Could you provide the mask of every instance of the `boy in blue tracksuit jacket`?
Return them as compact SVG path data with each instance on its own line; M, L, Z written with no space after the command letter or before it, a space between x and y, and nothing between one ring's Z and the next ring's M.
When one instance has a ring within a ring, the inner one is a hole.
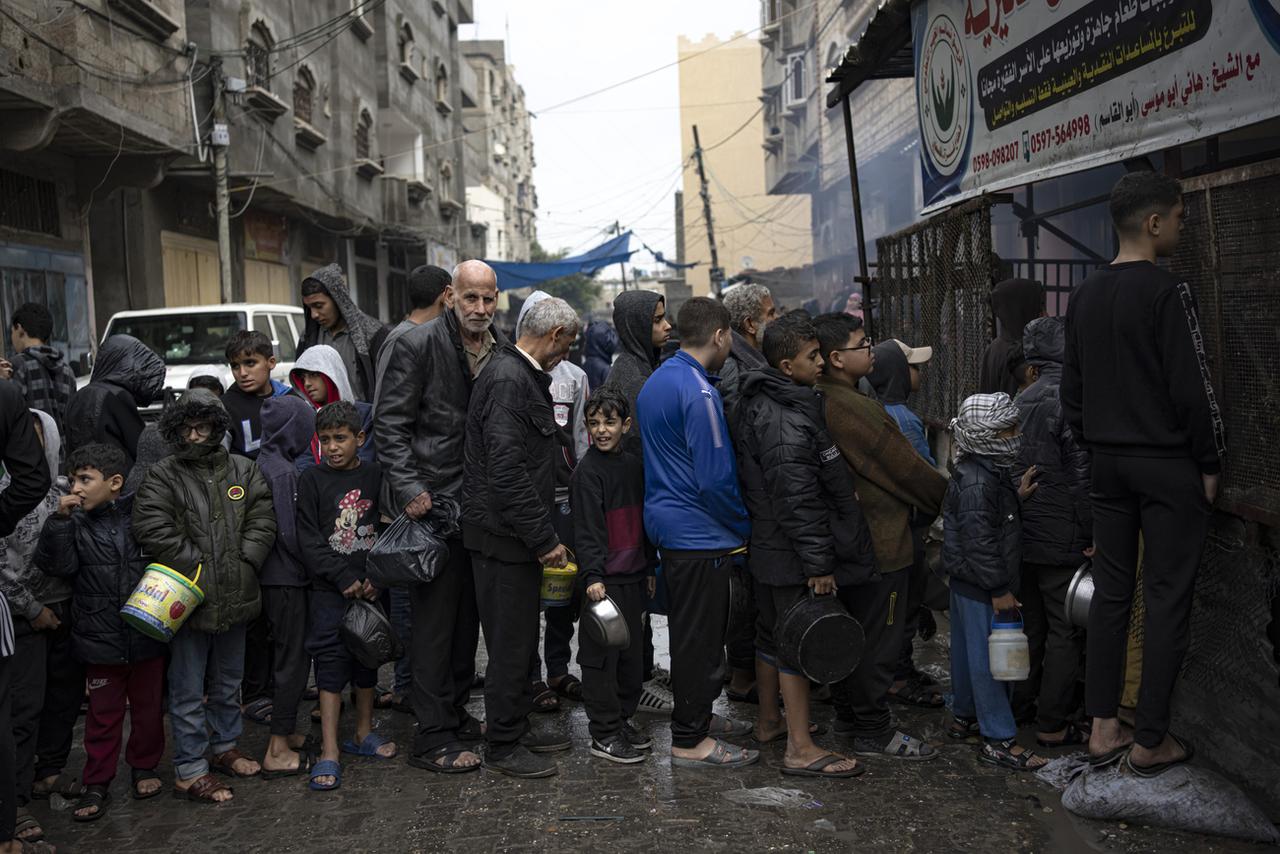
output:
M672 716L672 763L732 767L756 762L759 752L738 748L715 737L736 734L735 723L712 716L712 704L721 691L724 637L729 605L728 575L731 555L744 550L750 523L740 494L735 457L714 375L723 365L731 347L730 316L720 303L706 298L693 298L682 306L677 323L682 348L649 377L637 399L645 472L645 527L650 539L660 549L668 599L674 709Z

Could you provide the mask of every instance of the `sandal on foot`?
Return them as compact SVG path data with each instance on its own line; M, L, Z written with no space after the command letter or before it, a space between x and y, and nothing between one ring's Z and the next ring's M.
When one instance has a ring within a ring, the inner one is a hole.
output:
M925 708L940 708L946 703L940 693L916 678L909 678L901 690L896 691L888 690L888 697L890 701L906 705Z
M184 789L175 786L172 793L176 799L215 804L225 802L217 800L214 796L219 792L226 791L234 795L234 790L222 782L212 774L206 773L194 781L188 788Z
M1064 736L1060 739L1051 740L1043 739L1037 736L1036 742L1039 746L1047 748L1059 748L1087 744L1089 737L1089 733L1080 729L1075 723L1068 723Z
M725 688L725 694L728 699L732 701L759 705L759 695L757 686L754 685L745 692L741 692L735 691L729 688Z
M548 683L549 687L561 698L577 701L583 700L583 694L581 681L576 677L570 674L566 674L559 679L554 685Z
M484 740L485 732L485 726L481 721L473 717L468 716L467 720L455 732L455 736L458 742L464 744L478 744Z
M237 778L245 779L259 776L261 769L248 773L242 773L235 770L235 763L241 760L253 761L234 747L226 751L213 755L210 766L213 771Z
M85 792L75 803L72 814L73 820L77 822L88 822L97 820L106 814L111 798L108 787L103 785L89 785ZM94 807L94 812L84 815L77 814L79 810Z
M481 770L481 762L470 765L459 765L456 760L464 753L475 753L471 748L461 743L449 743L422 754L414 754L409 757L408 762L411 766L441 774L458 774ZM436 760L443 760L442 764Z
M672 756L671 761L672 766L689 767L734 768L753 764L759 760L759 752L745 748L737 747L720 740L716 739L714 747L708 755L700 759L696 759Z
M131 795L134 800L145 800L157 796L162 793L163 789L162 785L156 787L153 791L146 793L140 793L138 786L142 781L153 780L159 781L161 779L154 769L143 769L131 768Z
M961 740L980 735L980 729L978 721L973 718L969 718L958 716L954 716L946 732L947 736L952 739Z
M532 697L533 711L541 713L551 713L559 710L560 706L559 696L545 682L539 681L532 683Z
M259 763L261 767L260 775L263 780L274 780L306 774L315 765L316 758L314 754L301 748L296 751L299 763L297 767L284 769L268 769L263 761Z
M751 734L754 728L753 724L745 721L739 721L724 717L713 713L707 734L714 738L740 738Z
M1031 750L1023 748L1020 753L1013 753L1011 749L1017 745L1016 740L1009 739L1005 741L989 741L985 742L978 756L979 761L989 765L1016 771L1034 771L1043 766L1046 762ZM1035 764L1031 764L1037 760L1042 760Z
M1136 765L1131 752L1125 756L1125 764L1129 771L1142 778L1152 778L1160 775L1178 765L1189 763L1194 756L1195 751L1193 746L1179 737L1171 734L1171 736L1181 748L1184 754L1181 758L1148 766Z
M1128 753L1132 746L1132 742L1119 746L1111 749L1101 754L1090 754L1088 758L1088 762L1091 767L1096 768L1106 767L1119 761Z
M941 754L929 744L899 731L895 731L884 743L875 738L855 737L853 741L855 754L866 756L885 756L906 761L928 761L938 758Z
M803 767L797 768L784 765L781 769L782 775L804 777L832 778L843 779L855 777L864 773L865 768L861 763L857 763L852 769L841 771L831 771L825 770L833 765L846 761L846 758L833 753L830 753Z
M32 783L31 800L48 800L50 795L56 793L68 799L74 799L83 795L86 789L76 776L68 773L64 772L58 774L54 782L47 785L40 781L36 781Z
M395 692L380 685L375 688L374 695L374 708L379 710L392 708L396 697ZM352 703L356 702L352 691Z
M242 715L249 720L262 725L269 725L272 719L273 703L270 698L261 698L251 702L243 707L242 711Z
M314 791L331 791L339 788L341 784L341 767L338 761L323 759L314 764L309 775L309 788ZM332 783L327 784L317 783L318 777L330 776L334 778Z
M34 843L43 840L44 836L43 828L39 821L24 807L18 807L16 817L16 823L13 838L22 841ZM31 835L23 836L24 832Z
M386 755L378 752L379 748L392 742L387 739L371 731L358 745L351 738L343 742L340 748L343 753L380 759L393 759L397 753Z

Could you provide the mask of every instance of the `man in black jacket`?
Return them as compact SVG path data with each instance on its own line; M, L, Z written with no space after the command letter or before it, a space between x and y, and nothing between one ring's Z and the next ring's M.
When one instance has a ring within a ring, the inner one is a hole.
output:
M388 516L400 512L419 520L431 510L433 497L459 501L462 493L464 434L474 380L488 366L496 349L506 341L492 325L497 299L496 273L482 261L467 261L457 266L445 294L448 307L439 317L403 332L393 343L375 403L374 431L389 493ZM482 740L480 725L465 710L474 674L479 625L471 558L460 537L450 541L450 564L432 583L410 588L413 630L410 656L412 671L411 699L418 725L409 764L443 774L479 769L480 757L467 747Z
M824 365L814 327L806 317L787 315L765 329L763 345L769 367L750 371L742 378L740 419L734 436L752 529L748 565L754 579L758 614L756 667L760 709L755 735L760 742L774 741L785 728L788 740L782 770L787 775L841 778L856 776L864 770L856 761L820 748L812 742L809 719L809 682L794 662L781 657L774 641L781 618L795 602L811 593L826 596L867 581L875 570L872 543L855 496L853 475L825 429L821 399L812 389ZM779 685L787 708L785 723L778 702Z
M1067 422L1093 454L1091 490L1096 555L1093 566L1094 590L1087 637L1086 712L1095 718L1088 749L1096 761L1118 760L1134 742L1126 760L1135 773L1151 776L1190 758L1191 748L1168 733L1170 700L1187 646L1192 596L1225 449L1222 420L1207 369L1194 296L1189 286L1156 265L1156 259L1174 254L1185 213L1177 180L1151 172L1133 172L1121 178L1111 193L1111 213L1121 244L1115 262L1094 272L1072 295L1066 318L1066 346L1061 398ZM1144 655L1135 730L1131 739L1120 727L1117 714L1141 533L1144 544Z
M1014 401L1020 413L1022 443L1018 463L1011 470L1017 480L1031 467L1037 488L1022 505L1022 558L1020 591L1025 628L1030 642L1031 677L1015 686L1013 700L1015 717L1028 716L1038 708L1038 742L1043 746L1063 746L1083 743L1084 735L1069 720L1084 652L1084 632L1072 625L1065 613L1066 594L1072 577L1087 554L1092 553L1092 525L1088 498L1090 458L1064 419L1060 395L1065 328L1061 317L1036 318L1025 327L1023 349L1035 379Z
M557 774L556 765L533 754L570 748L568 738L533 734L527 720L531 702L528 666L537 637L542 566L564 567L568 555L553 526L555 472L559 443L547 373L567 355L581 325L572 308L560 298L547 298L528 311L523 319L517 343L502 346L478 381L468 411L464 460L463 529L465 543L473 555L477 598L489 659L485 682L486 736L484 767L517 777L543 777Z

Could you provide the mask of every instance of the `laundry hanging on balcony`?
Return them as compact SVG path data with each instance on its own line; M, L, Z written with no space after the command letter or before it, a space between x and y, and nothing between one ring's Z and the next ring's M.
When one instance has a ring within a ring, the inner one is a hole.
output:
M509 290L533 286L546 281L576 274L593 274L610 265L628 261L634 252L628 248L632 233L627 231L614 238L584 253L547 262L520 262L486 261L497 273L499 290Z

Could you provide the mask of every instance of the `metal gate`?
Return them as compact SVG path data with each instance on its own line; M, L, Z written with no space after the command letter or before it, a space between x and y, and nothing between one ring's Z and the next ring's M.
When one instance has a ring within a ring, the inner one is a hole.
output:
M921 388L911 401L914 409L926 420L937 426L945 426L965 397L976 391L982 354L994 335L989 300L993 274L991 230L991 206L1008 200L1000 196L984 196L965 203L908 228L877 240L878 276L874 289L878 311L875 335L879 339L897 338L911 345L928 345L934 347L934 358L924 371Z

